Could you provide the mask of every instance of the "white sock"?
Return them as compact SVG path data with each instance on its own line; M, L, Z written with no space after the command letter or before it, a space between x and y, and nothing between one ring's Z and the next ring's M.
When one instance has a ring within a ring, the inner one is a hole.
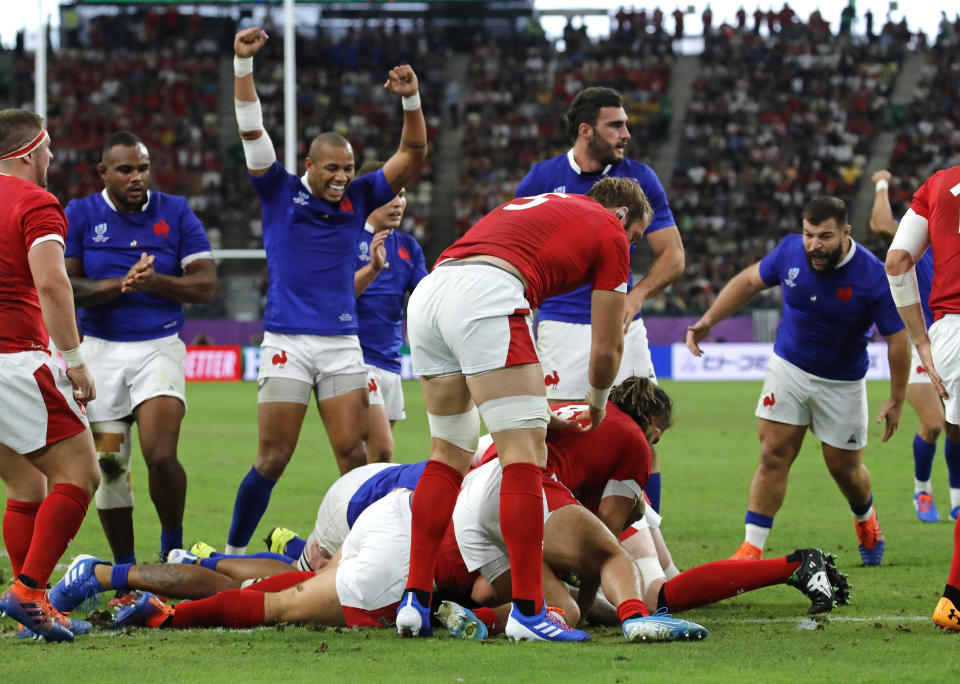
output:
M951 510L956 507L960 506L960 488L954 488L950 487L950 494Z
M855 521L860 522L864 522L870 519L874 512L873 506L871 506L869 510L864 514L861 515L853 514Z
M224 553L228 555L245 555L247 552L247 546L240 547L236 547L229 544L225 544Z
M667 580L671 579L675 577L681 573L673 561L671 561L667 568L664 569L664 574Z
M915 480L915 494L925 493L932 494L932 486L930 480L925 481Z
M763 527L753 524L747 523L745 526L745 541L758 548L763 551L768 535L771 533L771 528Z

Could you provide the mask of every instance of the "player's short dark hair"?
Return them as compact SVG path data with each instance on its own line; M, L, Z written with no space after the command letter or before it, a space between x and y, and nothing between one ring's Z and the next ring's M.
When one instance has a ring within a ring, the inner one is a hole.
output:
M582 122L594 127L598 121L600 109L604 107L623 107L623 102L620 93L612 88L602 87L588 87L581 91L572 101L565 114L568 133L572 141L576 141L579 134L579 127Z
M848 214L845 202L841 199L831 196L823 196L808 203L803 209L802 218L813 226L816 226L832 218L835 219L837 225L841 228L845 227L848 222Z
M363 176L367 174L375 172L384 166L385 162L380 160L373 160L364 163L357 172L357 177Z
M11 108L0 110L0 156L6 155L19 149L30 142L39 134L43 127L43 119L35 113L27 110Z
M645 377L630 376L610 391L609 400L635 421L642 431L654 425L665 431L672 423L672 401L667 393L650 379Z
M334 147L349 147L350 143L345 137L338 133L331 131L320 133L312 140L308 152L309 159L316 161L319 157L321 146L326 145Z
M109 136L105 141L102 150L102 161L105 161L107 156L112 149L117 146L126 147L134 147L138 145L145 145L140 137L128 131L120 131Z
M627 207L630 219L628 224L645 217L652 217L652 208L643 190L634 179L621 177L606 177L595 183L587 193L587 196L609 209L620 207Z

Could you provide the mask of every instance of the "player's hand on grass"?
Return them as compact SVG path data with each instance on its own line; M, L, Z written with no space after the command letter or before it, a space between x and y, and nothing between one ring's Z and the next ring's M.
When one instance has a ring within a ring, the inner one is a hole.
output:
M383 269L386 264L386 251L384 243L386 239L392 232L391 230L385 230L375 234L371 240L370 251L370 266L378 273Z
M691 354L697 357L702 356L703 352L699 345L700 342L708 336L713 326L706 323L701 320L692 326L688 326L685 341L687 347Z
M894 434L898 427L903 407L903 400L890 397L884 403L877 419L877 423L884 422L885 424L883 436L881 441L885 442Z
M945 400L950 398L943 384L942 379L935 367L933 362L929 339L915 345L920 359L931 381L939 396Z
M384 84L384 88L393 93L402 97L412 96L418 92L418 80L416 75L412 68L408 65L399 65L390 70L387 80Z
M96 393L93 378L85 365L66 369L66 374L73 387L73 393L78 402L84 405L96 398Z
M268 39L267 33L258 27L252 27L238 32L235 37L234 48L236 57L246 58L254 56L262 47Z

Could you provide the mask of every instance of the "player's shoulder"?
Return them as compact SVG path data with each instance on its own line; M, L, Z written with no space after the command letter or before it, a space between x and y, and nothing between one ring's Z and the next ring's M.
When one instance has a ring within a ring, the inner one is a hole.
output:
M629 177L634 178L642 184L644 181L652 179L659 181L657 174L648 164L640 161L625 157L622 161L615 165L612 171L612 175L619 177Z
M883 277L885 283L886 274L883 262L872 252L861 243L854 243L856 252L852 261L852 265L859 270Z
M17 178L10 178L14 182L12 186L15 196L15 200L19 205L25 209L34 209L49 206L54 206L60 209L60 204L56 197L46 189L28 181Z
M569 162L566 154L562 154L557 156L535 163L528 172L522 181L519 187L522 188L538 182L548 182L556 178L558 174L564 172L565 168L569 168ZM543 191L539 187L534 189Z

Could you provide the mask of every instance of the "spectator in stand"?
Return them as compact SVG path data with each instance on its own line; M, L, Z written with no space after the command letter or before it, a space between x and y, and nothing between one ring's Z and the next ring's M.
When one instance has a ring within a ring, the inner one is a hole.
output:
M672 13L675 23L674 38L679 39L683 37L684 33L684 13L678 6Z

